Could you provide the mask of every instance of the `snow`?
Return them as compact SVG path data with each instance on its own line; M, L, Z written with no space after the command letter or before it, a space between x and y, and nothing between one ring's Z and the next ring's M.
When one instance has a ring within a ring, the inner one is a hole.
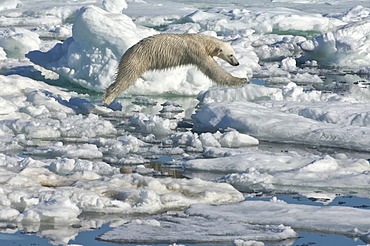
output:
M369 242L369 210L361 204L333 206L336 196L349 195L369 201L370 175L369 153L370 149L369 37L370 5L364 1L287 1L166 1L148 0L144 1L92 0L67 1L21 0L0 3L0 147L0 220L2 231L16 230L36 233L56 245L68 245L78 233L107 224L115 228L98 237L111 242L145 244L204 243L247 245L262 245L267 242L293 244L302 231L339 234ZM187 66L161 71L149 71L118 98L109 109L101 105L102 93L114 80L120 58L126 50L141 39L154 34L167 32L208 34L231 43L241 64L235 68L217 59L224 69L236 76L248 78L250 83L236 87L217 87L195 67ZM270 201L250 200L257 194L261 196L275 194L299 195L315 201L314 205L294 204L274 198Z

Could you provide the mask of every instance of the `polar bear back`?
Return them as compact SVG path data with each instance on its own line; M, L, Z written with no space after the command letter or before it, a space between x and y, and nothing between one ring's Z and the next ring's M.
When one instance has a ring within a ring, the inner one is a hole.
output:
M124 63L127 60L132 60L132 56L136 56L140 54L144 57L138 60L144 60L146 64L144 65L151 65L145 69L148 70L164 69L178 66L191 64L196 65L201 62L200 60L206 56L214 56L215 48L223 44L223 42L215 38L209 36L196 34L158 34L142 40L133 46L127 51L127 55L132 54L132 55L126 57L122 57ZM137 56L135 60L139 58Z

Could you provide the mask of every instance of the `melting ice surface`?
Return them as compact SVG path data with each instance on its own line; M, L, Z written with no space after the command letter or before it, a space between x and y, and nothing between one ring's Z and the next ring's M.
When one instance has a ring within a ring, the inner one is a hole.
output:
M370 212L368 205L370 198L370 93L369 89L370 17L370 4L364 1L298 1L290 0L256 1L117 1L42 1L18 0L0 2L0 52L1 74L0 107L0 227L2 232L10 234L20 231L35 233L49 240L51 244L68 245L81 232L107 224L113 229L99 236L99 240L122 243L148 244L171 243L233 243L237 245L293 244L304 231L339 234L370 243ZM194 67L182 67L165 71L146 72L110 109L100 105L101 92L113 81L120 57L129 47L141 39L160 32L203 33L231 42L242 65L231 67L219 60L221 66L236 76L248 77L253 83L234 88L222 88L215 85ZM333 206L336 196L356 196L367 204ZM275 198L281 194L305 197L315 202L304 205Z

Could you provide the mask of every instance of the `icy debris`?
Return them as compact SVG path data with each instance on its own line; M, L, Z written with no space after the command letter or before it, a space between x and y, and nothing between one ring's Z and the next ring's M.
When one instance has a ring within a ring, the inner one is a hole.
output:
M270 33L276 30L281 31L309 31L324 32L342 24L343 24L343 21L337 19L324 16L286 8L276 8L272 11L253 11L245 9L236 9L232 10L224 8L212 8L206 11L198 10L190 14L183 17L182 21L187 22L192 22L200 25L201 28L217 32L221 32L225 34L237 33L241 33L251 29L258 33Z
M87 160L77 159L62 158L58 157L58 158L50 163L49 170L54 172L60 175L71 175L77 172L80 172L91 171L101 175L111 175L116 174L118 173L118 169L113 167L106 163L102 162L92 162Z
M259 143L258 139L257 139L245 134L242 134L232 129L226 129L228 130L223 133L217 132L213 134L211 133L203 133L199 135L199 138L202 143L203 147L217 147L234 148L245 147L252 146L260 144Z
M221 145L217 138L216 139L216 133L214 134L208 132L200 134L199 139L204 147L214 147L218 148L222 146ZM221 135L222 134L217 134L217 135Z
M249 169L249 170L255 170L249 173L258 173L256 172L265 173L288 172L296 169L314 161L315 157L314 156L308 157L296 155L292 154L292 155L281 153L273 153L261 151L257 151L254 149L246 149L241 153L236 153L218 158L206 159L197 159L184 161L182 166L186 169L204 171L206 170L218 172L243 172Z
M361 236L360 239L366 243L369 244L370 242L370 230L368 233Z
M0 220L3 221L14 221L19 217L20 213L18 210L12 208L1 206L0 207Z
M233 244L236 246L263 246L266 245L262 242L253 240L249 240L245 241L240 239L236 239L238 240L234 240Z
M0 49L0 61L5 60L7 59L7 55L3 48L1 46Z
M184 111L181 105L175 102L167 101L161 104L162 108L159 112L162 117L172 119L170 118L175 118L176 115L183 112Z
M194 134L189 131L184 133L178 132L176 133L171 135L170 138L164 141L164 144L174 146L184 146L188 147L187 149L191 151L201 152L203 149L202 143L199 139L198 135Z
M369 32L370 28L370 21L368 18L363 20L345 25L337 30L325 33L310 40L305 41L300 44L305 53L300 59L300 61L315 60L322 66L338 66L344 68L348 68L356 70L356 71L364 67L368 67L370 46Z
M135 127L136 127L137 131L148 134L153 134L157 136L166 136L172 133L174 129L175 129L177 125L176 122L172 122L168 119L165 119L159 116L155 115L148 116L144 114L140 113L133 115L129 120L129 124Z
M125 0L103 0L102 5L103 5L103 9L108 12L115 13L120 13L125 9L127 8L127 4Z
M130 135L128 136L122 136L115 139L100 138L96 141L94 142L104 154L108 155L112 155L113 153L116 158L127 158L128 153L137 153L141 148L145 147L146 144L141 141L135 137Z
M81 115L74 115L65 118L61 120L55 119L44 119L24 120L20 119L12 122L8 122L7 126L11 129L17 134L26 134L28 139L38 138L45 139L52 139L60 137L79 138L91 138L106 135L104 136L116 134L116 130L111 123L100 118L96 115L91 114L86 117Z
M296 64L296 60L290 57L286 58L284 58L281 62L281 67L282 69L287 71L289 72L293 72L297 70Z
M273 188L272 184L273 176L267 173L260 173L257 169L252 167L241 173L237 173L229 174L217 180L216 181L229 183L238 189L244 191L261 191L272 190Z
M135 167L134 172L137 173L141 174L142 175L148 175L152 176L154 175L158 176L162 175L162 173L158 171L153 170L155 169L145 167L144 165L139 165Z
M1 1L0 6L0 11L6 10L9 9L15 9L20 2L19 0L3 0L5 1Z
M342 19L344 21L348 23L352 22L356 22L361 21L368 18L370 15L370 9L362 6L360 5L356 6L351 8L343 14L342 14L339 16L338 17Z
M50 198L43 201L36 205L30 206L24 210L20 217L23 222L28 223L26 222L34 223L41 222L48 223L52 222L56 224L71 224L78 221L77 217L82 211L67 197L59 195L52 195Z
M277 100L283 100L283 96L281 90L277 88L270 88L263 86L251 84L247 84L237 88L221 88L223 89L218 88L210 89L206 91L199 93L198 100L204 103L218 102L239 101L250 101L266 99Z
M153 99L143 96L138 96L137 98L136 96L132 102L133 104L147 106L155 106L157 103L158 102Z
M43 155L53 157L75 158L88 159L98 159L103 157L103 154L99 150L96 145L91 144L73 145L65 145L65 146L60 142L58 142L53 145L45 149L41 148L36 150L32 150L28 152L28 154L41 155Z
M222 147L231 148L245 147L258 145L259 143L258 139L257 139L246 134L243 134L238 132L234 130L227 129L227 131L221 135L219 141Z
M321 91L314 90L304 91L306 90L302 87L293 82L289 82L287 85L283 86L282 91L284 98L287 101L293 101L297 102L306 101L321 101L330 100L326 98L324 94L323 96ZM336 94L331 94L330 97L333 97L330 99L335 99ZM318 78L320 81L322 80Z
M315 74L305 73L297 73L291 77L291 81L296 83L305 84L323 84L324 82L319 76Z
M33 50L39 50L41 41L38 34L36 33L20 27L13 27L0 31L0 45L6 53L8 58L20 58L24 57L24 55Z
M248 147L258 145L259 143L258 139L252 137L246 134L242 134L232 129L228 129L223 133L217 132L212 134L208 132L200 134L188 132L178 132L172 135L168 138L163 140L163 144L167 145L178 146L187 146L192 148L187 150L202 152L204 148L209 147L220 147L231 148Z

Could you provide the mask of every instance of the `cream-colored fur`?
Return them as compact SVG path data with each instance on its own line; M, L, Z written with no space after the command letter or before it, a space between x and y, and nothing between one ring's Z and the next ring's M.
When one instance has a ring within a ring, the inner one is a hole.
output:
M219 40L210 36L198 34L159 34L144 39L128 49L122 57L118 69L118 73L115 82L108 87L103 100L106 107L122 92L130 86L146 71L151 70L164 69L184 65L195 65L206 75L218 84L227 85L237 85L246 81L246 79L235 77L223 70L212 57L216 56L235 66L240 65L235 57L235 53L230 44Z

